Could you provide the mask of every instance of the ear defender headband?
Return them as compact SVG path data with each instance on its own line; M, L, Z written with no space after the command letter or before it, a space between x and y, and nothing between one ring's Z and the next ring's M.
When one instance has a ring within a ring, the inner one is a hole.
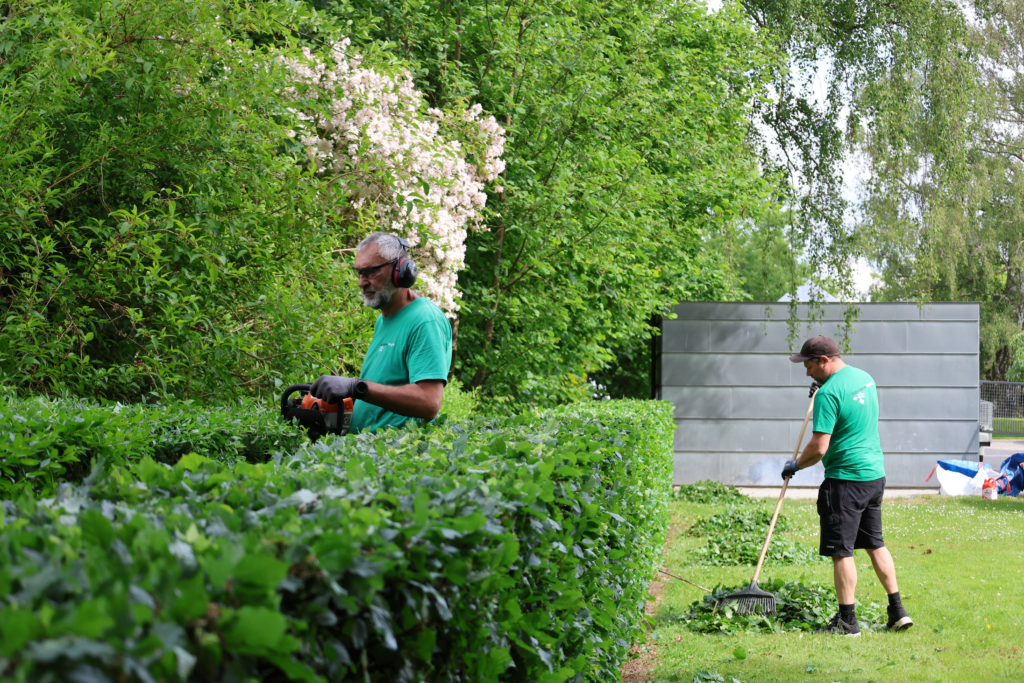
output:
M407 257L403 257L393 266L392 273L392 278L393 284L400 288L410 288L415 284L418 274L418 268L415 262ZM407 254L410 247L408 242L404 239L399 237L398 240Z

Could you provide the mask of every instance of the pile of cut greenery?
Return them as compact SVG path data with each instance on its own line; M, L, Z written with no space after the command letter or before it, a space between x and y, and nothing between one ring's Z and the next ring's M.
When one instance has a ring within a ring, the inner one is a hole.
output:
M744 507L737 507L730 505L725 511L708 517L701 518L686 531L689 536L709 536L735 533L737 529L767 529L771 520L772 512L764 508ZM788 531L790 527L788 518L781 513L776 521L775 532Z
M773 633L788 631L811 631L824 627L839 610L833 587L817 582L789 581L767 579L759 583L760 588L775 594L777 613L769 615L762 614L742 615L735 613L736 604L722 605L724 598L733 592L746 588L746 584L716 587L712 593L693 603L687 612L671 619L684 623L687 629L702 633L732 633L746 631ZM884 607L875 602L857 605L857 613L860 629L865 630L884 628L885 614Z
M740 504L753 503L754 501L739 491L736 487L709 480L702 480L693 484L682 485L674 489L674 498L692 503L703 504L713 504L730 503L736 505Z
M697 521L687 532L690 536L708 536L706 543L694 550L691 556L691 564L718 566L753 565L757 563L771 519L771 512L763 508L731 506L723 512ZM801 565L822 562L821 558L814 549L777 535L781 531L787 531L790 527L788 520L780 514L766 559L774 565Z
M694 550L692 556L692 564L716 566L756 565L764 544L764 537L756 534L742 533L744 534L731 534L718 538L709 538L705 545ZM765 561L774 565L806 565L822 562L823 558L813 549L809 548L798 542L783 538L773 536Z

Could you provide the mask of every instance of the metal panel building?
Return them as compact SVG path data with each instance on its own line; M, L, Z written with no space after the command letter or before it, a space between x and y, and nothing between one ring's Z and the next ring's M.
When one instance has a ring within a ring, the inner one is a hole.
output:
M676 423L674 480L678 484L710 479L737 485L778 485L782 464L791 456L808 403L807 391L811 381L802 365L789 362L788 325L789 310L786 304L689 302L676 305L677 319L663 321L658 369L660 397L674 403ZM922 308L912 303L859 303L860 317L853 325L852 352L843 357L846 362L871 374L877 383L880 408L879 428L889 486L931 486L923 481L938 459L978 459L979 397L979 305L975 303L930 303ZM840 341L844 306L827 303L813 322L800 322L798 349L804 338L821 333ZM820 464L793 477L792 486L818 485L825 474ZM807 304L798 307L801 320L808 320ZM809 425L804 445L814 426Z

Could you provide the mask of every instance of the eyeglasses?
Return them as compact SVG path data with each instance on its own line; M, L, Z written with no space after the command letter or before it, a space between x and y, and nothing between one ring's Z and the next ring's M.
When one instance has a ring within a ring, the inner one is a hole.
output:
M393 259L393 260L374 266L359 268L355 268L354 266L350 266L351 269L357 277L363 277L372 278L384 267L397 263L401 259Z

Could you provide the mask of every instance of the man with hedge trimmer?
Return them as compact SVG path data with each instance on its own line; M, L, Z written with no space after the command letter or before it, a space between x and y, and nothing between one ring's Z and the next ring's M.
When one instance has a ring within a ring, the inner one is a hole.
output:
M833 559L835 588L840 611L822 631L846 636L860 636L860 631L854 608L857 571L853 555L854 549L864 549L870 558L876 574L889 597L887 628L899 632L914 624L901 603L893 560L883 541L881 518L881 505L885 484L884 460L878 429L879 410L875 383L869 373L845 364L833 339L820 335L807 339L799 353L789 359L795 363L803 363L809 376L819 385L813 404L813 435L800 457L786 462L782 474L784 480L821 460L825 468L825 478L820 487L817 503L821 533L819 553Z
M447 317L434 303L411 290L417 275L417 265L409 258L407 241L389 233L374 233L359 243L353 267L365 305L382 312L376 321L374 335L366 355L358 378L323 375L311 385L310 394L331 404L340 402L346 398L355 398L350 433L402 426L412 417L431 421L440 410L452 356L452 329Z

